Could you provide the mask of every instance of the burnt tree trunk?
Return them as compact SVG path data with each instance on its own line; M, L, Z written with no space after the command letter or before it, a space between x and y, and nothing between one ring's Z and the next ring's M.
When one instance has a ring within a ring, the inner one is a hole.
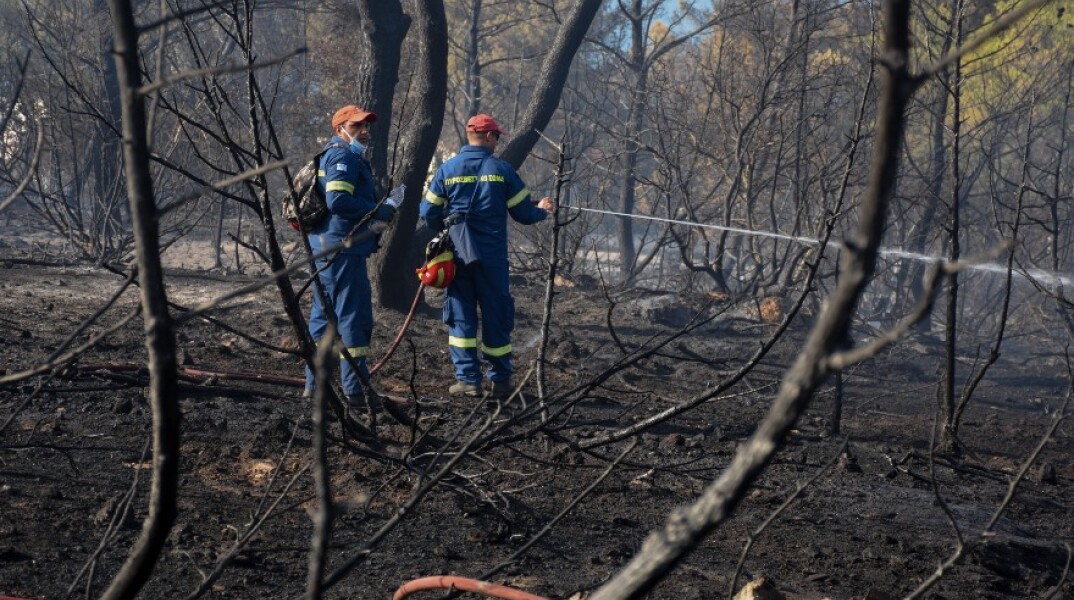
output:
M114 32L115 59L122 106L122 126L127 192L132 215L150 379L149 384L153 439L153 463L149 510L140 535L122 568L112 581L103 598L113 600L133 598L149 579L177 514L177 501L181 418L177 396L177 369L174 330L168 308L159 248L157 215L150 172L144 97L137 91L141 84L138 50L138 31L135 24L130 0L108 0Z
M623 152L621 159L622 178L620 184L619 211L626 215L633 215L636 202L637 165L640 148L640 136L644 122L644 118L648 77L645 52L645 35L641 0L633 0L627 14L631 27L631 46L628 61L628 68L634 77L631 100L626 121ZM634 240L633 220L628 216L618 218L617 229L621 283L626 287L632 283L635 269L636 251Z
M1066 148L1066 136L1071 129L1065 124L1070 120L1071 106L1071 98L1074 94L1074 59L1066 64L1066 92L1063 99L1063 112L1059 119L1059 142L1056 146L1056 169L1051 175L1051 193L1048 197L1048 218L1049 222L1048 235L1048 256L1053 272L1058 274L1062 264L1059 253L1059 234L1062 224L1059 219L1059 205L1061 201L1063 181L1063 161Z
M958 449L955 433L956 426L955 419L956 396L955 391L958 303L959 277L957 270L947 274L947 298L945 328L945 372L943 382L943 403L944 425L941 437L941 450L952 452ZM950 242L948 260L955 264L960 258L960 222L961 166L960 162L961 126L961 101L962 75L960 58L954 63L949 92L952 97L952 153L951 168L952 180L949 211L949 230ZM961 46L963 33L963 0L956 0L953 18L955 22L955 47Z
M473 0L472 5L470 25L468 33L466 88L468 105L467 116L473 116L481 112L482 87L481 85L482 65L480 58L480 18L484 0Z
M950 94L950 75L942 71L937 77L939 84L938 95L932 105L931 111L932 121L930 163L928 185L924 198L925 206L921 217L910 232L909 246L911 252L928 253L931 236L936 232L933 228L939 208L945 178L947 173L946 118ZM908 266L907 272L910 278L909 285L898 285L908 293L908 303L912 304L914 298L920 297L924 284L925 266L911 262ZM955 21L953 15L945 33L939 55L947 54L953 42ZM919 322L918 329L924 333L932 330L932 314Z
M415 244L415 229L418 219L418 205L423 194L428 167L435 152L443 121L447 92L447 66L448 44L446 15L442 0L427 0L416 4L414 24L420 50L417 70L413 77L417 105L407 121L408 125L402 139L402 162L398 170L401 181L407 185L407 192L395 224L382 249L374 258L376 301L380 306L401 311L406 311L418 286L418 279L412 274L420 259L421 244Z
M520 168L540 137L539 133L546 128L556 110L574 58L601 5L601 0L578 0L559 30L555 39L544 60L529 103L520 120L514 125L511 137L500 153L501 158L509 163L516 169Z
M92 156L90 163L94 176L94 222L99 222L99 229L93 233L99 242L94 259L100 261L111 260L113 252L123 249L115 245L124 228L125 212L122 201L123 188L118 160L121 155L118 134L122 127L121 100L116 62L106 55L102 61L103 75L102 88L104 105L103 116L109 119L109 123L97 122L95 130L99 143L91 144L88 149ZM101 48L113 47L112 32L104 31L101 37ZM108 10L104 0L94 0L94 11Z
M367 155L380 192L384 192L387 187L389 137L392 123L395 88L399 78L401 47L411 23L410 17L404 13L399 0L358 0L357 5L360 16L360 33L354 55L357 60L356 95L355 102L364 108L377 114L378 120L371 130L371 151Z

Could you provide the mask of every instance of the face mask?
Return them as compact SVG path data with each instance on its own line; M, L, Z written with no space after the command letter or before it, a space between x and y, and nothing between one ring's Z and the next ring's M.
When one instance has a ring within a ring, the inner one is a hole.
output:
M341 128L340 131L343 134L350 140L350 145L352 152L359 156L363 155L366 148L357 138L351 136L347 133L345 129Z

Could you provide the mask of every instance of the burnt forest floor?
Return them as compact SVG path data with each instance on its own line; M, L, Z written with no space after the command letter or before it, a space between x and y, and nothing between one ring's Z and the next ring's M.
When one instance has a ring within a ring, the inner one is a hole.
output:
M552 433L530 433L539 418L533 373L522 396L500 410L480 400L447 398L451 374L444 329L433 308L417 315L406 340L375 381L399 409L418 419L418 432L382 415L377 442L341 441L340 422L332 422L329 467L337 512L328 570L354 558L423 480L451 458L438 450L459 447L491 419L480 448L459 463L372 552L325 595L329 598L387 598L406 580L439 573L476 577L513 555L609 467L630 441L579 451L567 443L589 440L699 395L741 367L773 329L756 316L756 302L707 304L703 299L624 294L610 315L618 340L608 331L609 306L595 285L578 285L557 295L545 374L552 411L563 393L607 370L627 352L675 333L675 310L700 309L715 319L668 344L657 355L611 376L556 418ZM871 591L898 597L909 593L954 551L956 536L931 481L966 539L974 537L991 518L1015 475L1056 417L1070 386L1061 343L1032 330L1018 337L981 384L961 421L962 455L928 462L943 347L930 337L913 337L844 374L842 435L827 436L835 391L830 381L815 397L806 416L728 522L711 534L649 597L682 599L726 597L747 537L805 481L817 477L755 540L737 585L765 573L787 596L861 598ZM0 593L33 599L98 596L125 558L145 515L150 473L146 445L152 420L145 396L145 352L140 319L134 319L67 368L0 388L0 424L15 416L0 438ZM143 598L187 598L254 521L267 517L204 596L210 598L298 598L304 590L315 500L310 472L311 404L292 386L209 377L184 380L179 517ZM541 540L494 576L492 580L557 599L600 584L627 562L674 508L691 502L721 473L767 411L780 380L808 333L809 317L802 315L758 366L733 388L695 409L636 436L637 446ZM967 554L925 597L946 598L1073 598L1074 584L1063 579L1074 532L1074 444L1070 422L1063 422L1048 442L989 537ZM0 367L6 375L32 367L55 351L120 286L121 278L91 268L46 268L7 263L0 267ZM186 368L301 377L298 359L265 349L201 320L190 320L177 331L181 362ZM213 315L247 333L280 345L291 338L273 287L214 311ZM521 382L537 354L544 284L518 275L512 288L517 298L516 377ZM169 299L188 308L218 296L253 279L170 272ZM76 335L76 345L116 323L137 305L133 287L100 321ZM378 359L401 324L402 315L379 312L372 354ZM960 356L964 375L983 358Z

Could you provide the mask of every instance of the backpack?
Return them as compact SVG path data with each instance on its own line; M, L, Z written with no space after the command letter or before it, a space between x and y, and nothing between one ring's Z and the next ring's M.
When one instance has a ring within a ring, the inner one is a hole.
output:
M318 153L300 169L294 178L292 187L284 197L283 201L282 212L283 217L294 230L307 234L323 223L328 216L329 212L324 193L317 183L321 159L328 150L334 148L347 148L339 144L333 144ZM296 215L295 208L296 203L299 211Z

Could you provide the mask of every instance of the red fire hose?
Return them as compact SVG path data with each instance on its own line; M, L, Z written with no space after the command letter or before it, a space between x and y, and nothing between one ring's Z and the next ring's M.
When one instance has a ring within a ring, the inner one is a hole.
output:
M394 594L393 600L402 600L414 593L427 590L450 589L481 594L488 597L503 600L548 600L547 598L489 582L456 576L430 576L413 580L402 585Z
M374 365L370 371L370 376L375 375L384 365L392 355L403 338L405 333L409 326L419 304L425 284L419 283L418 289L414 298L412 305L401 326L395 338L386 351L383 357Z

